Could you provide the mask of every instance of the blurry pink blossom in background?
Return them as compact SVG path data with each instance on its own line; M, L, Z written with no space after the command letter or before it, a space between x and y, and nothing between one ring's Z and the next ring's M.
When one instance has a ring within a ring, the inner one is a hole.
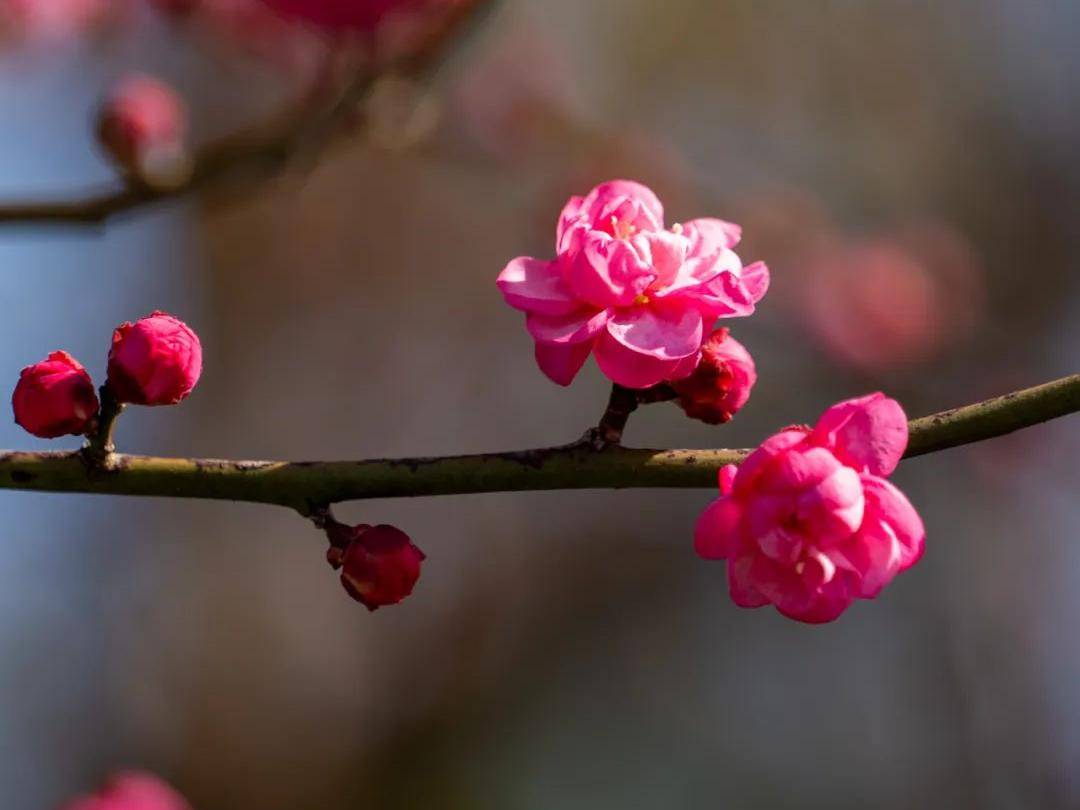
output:
M942 225L919 225L877 237L859 240L829 240L806 258L797 275L804 279L804 316L807 327L835 360L867 372L926 363L970 333L982 314L984 297L979 264L964 239Z
M326 43L289 19L284 18L259 0L150 0L158 11L175 23L184 25L187 31L204 35L212 43L223 46L228 55L246 54L287 72L313 76L326 61Z
M63 805L59 810L193 810L184 798L165 782L151 774L138 772L122 772L111 776L99 790L92 794L76 798Z
M372 31L393 14L409 12L428 7L450 4L456 0L261 0L268 6L283 16L305 21L329 30L361 32Z
M508 304L526 313L526 327L536 344L535 357L542 371L557 384L568 385L593 353L602 372L615 383L636 389L687 376L695 369L702 346L716 318L749 316L768 288L768 269L760 262L745 267L732 249L739 241L739 227L717 219L697 219L665 229L663 207L651 190L633 181L618 180L599 185L584 197L571 197L558 219L555 260L519 257L509 262L496 281Z
M701 515L695 533L695 549L704 559L727 559L729 589L732 600L741 607L752 608L772 604L784 615L810 624L835 620L856 599L873 599L897 574L917 562L923 553L925 534L921 519L905 496L885 479L899 463L908 442L908 423L900 404L879 393L835 404L824 413L814 428L792 426L769 438L739 466L729 465L720 472L720 496Z
M180 95L168 84L152 76L135 74L119 81L109 94L99 113L98 132L101 143L118 165L140 179L165 183L171 180L182 180L188 169L185 143L188 129L187 107Z
M824 200L810 190L796 187L768 188L739 198L739 215L755 235L755 247L770 256L770 266L777 280L775 303L786 309L833 361L861 372L873 374L923 366L961 345L983 320L986 309L985 269L975 249L962 234L945 222L933 220L882 226L869 235L852 235L837 225Z
M481 149L487 156L503 160L521 159L521 152L541 149L573 126L579 104L575 94L577 84L563 43L533 22L497 37L467 65L460 80L448 91L453 114L450 118L460 127L469 145ZM581 187L594 181L596 174L592 174L582 183L574 182L570 187ZM625 164L616 171L600 171L600 177L625 172ZM596 161L589 161L590 169L596 170Z
M98 28L126 9L126 3L120 0L0 0L0 38L22 42L49 42L76 37Z

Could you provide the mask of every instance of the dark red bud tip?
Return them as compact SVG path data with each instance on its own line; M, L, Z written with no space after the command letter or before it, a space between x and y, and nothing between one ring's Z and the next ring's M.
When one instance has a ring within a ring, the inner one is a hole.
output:
M412 543L407 534L393 526L377 525L360 530L345 550L342 559L341 582L351 596L372 611L384 605L395 604L410 595L420 575L421 564L425 557L424 553Z
M186 324L171 315L158 311L134 323L124 323L114 331L112 346L109 355L107 386L119 402L153 406L175 404L186 398L198 382L202 368L202 348L198 337Z
M715 330L703 346L699 363L691 375L671 383L679 398L678 403L689 417L711 424L721 424L727 422L746 404L757 378L754 362L748 351L730 335L726 327Z
M86 433L93 423L99 409L99 403L91 378L82 365L65 351L52 352L45 360L23 369L12 396L12 406L16 423L34 435L43 438L54 438L68 434L79 435Z

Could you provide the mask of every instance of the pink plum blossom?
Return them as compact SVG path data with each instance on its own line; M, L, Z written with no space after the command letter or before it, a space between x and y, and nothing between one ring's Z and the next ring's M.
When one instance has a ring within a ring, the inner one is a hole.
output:
M118 11L117 6L124 5L113 0L0 0L0 39L11 39L21 42L50 43L75 37L93 30L105 24Z
M556 235L556 259L517 257L498 276L497 283L508 305L526 312L526 327L535 342L535 356L542 371L556 383L568 386L592 353L603 373L615 383L636 390L689 375L697 365L702 346L716 318L749 316L768 288L768 269L760 262L745 267L732 249L740 239L739 226L716 219L698 219L665 228L663 207L651 189L632 181L618 180L600 184L584 197L572 197L561 212Z
M727 560L730 597L739 607L751 608L772 604L784 615L810 624L834 621L856 598L873 599L897 574L915 564L923 553L925 534L921 519L905 496L885 479L896 467L908 443L908 427L904 412L896 401L877 393L836 404L824 413L815 427L790 427L769 438L738 467L729 464L720 471L720 496L708 506L696 525L695 548L702 558Z

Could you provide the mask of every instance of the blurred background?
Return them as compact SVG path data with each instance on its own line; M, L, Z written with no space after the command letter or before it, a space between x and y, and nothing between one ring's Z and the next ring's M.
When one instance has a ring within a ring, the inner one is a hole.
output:
M389 83L372 100L368 127L317 161L302 160L244 195L210 194L144 210L99 229L0 230L0 381L57 347L69 348L101 380L112 327L159 307L179 314L201 334L207 368L196 394L179 409L134 409L121 420L120 445L136 452L250 458L340 458L473 452L569 442L600 416L608 385L591 363L568 391L553 386L536 368L520 315L503 305L493 278L513 255L548 255L563 200L609 177L634 177L657 189L673 221L712 214L744 225L743 260L766 259L775 281L756 318L732 324L755 357L761 378L750 404L731 425L712 429L663 404L634 415L626 442L646 446L746 446L843 398L884 388L916 416L1074 372L1080 355L1078 265L1080 6L1070 0L795 2L788 0L507 0L428 86ZM859 603L834 624L813 628L729 603L724 568L692 554L692 525L711 492L647 490L506 494L346 504L338 517L399 525L429 554L421 583L406 603L371 614L347 597L323 559L325 540L292 512L251 505L0 492L0 798L6 809L47 810L119 766L148 768L173 782L199 810L338 808L1080 808L1080 523L1077 422L1066 419L1008 437L906 462L895 476L928 524L927 556L874 602ZM305 59L273 60L144 15L89 37L9 43L0 62L0 179L7 198L62 195L111 180L88 125L105 88L133 67L166 76L188 98L199 140L253 122L294 89ZM45 447L3 419L0 447Z

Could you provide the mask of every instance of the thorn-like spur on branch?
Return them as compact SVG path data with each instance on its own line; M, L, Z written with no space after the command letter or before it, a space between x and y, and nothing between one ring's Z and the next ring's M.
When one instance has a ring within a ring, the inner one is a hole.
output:
M168 458L113 454L105 470L86 465L83 453L0 452L0 489L233 500L282 505L319 519L327 504L360 499L515 491L594 488L678 488L715 487L718 469L745 457L747 450L654 450L607 446L599 452L581 441L567 446L512 452L448 457L322 462L246 461ZM1080 373L1056 381L911 421L907 456L916 456L987 439L1080 411Z
M213 141L195 152L191 174L182 183L160 187L122 180L118 186L70 198L54 200L0 202L0 225L76 225L91 226L103 224L116 216L153 203L175 198L230 180L250 182L269 177L284 167L292 156L302 150L317 152L334 137L357 128L357 108L382 76L390 74L420 79L434 71L448 55L450 45L463 39L470 24L483 18L496 4L498 0L464 0L451 6L409 53L373 70L364 69L336 93L319 92L310 94L260 126Z

